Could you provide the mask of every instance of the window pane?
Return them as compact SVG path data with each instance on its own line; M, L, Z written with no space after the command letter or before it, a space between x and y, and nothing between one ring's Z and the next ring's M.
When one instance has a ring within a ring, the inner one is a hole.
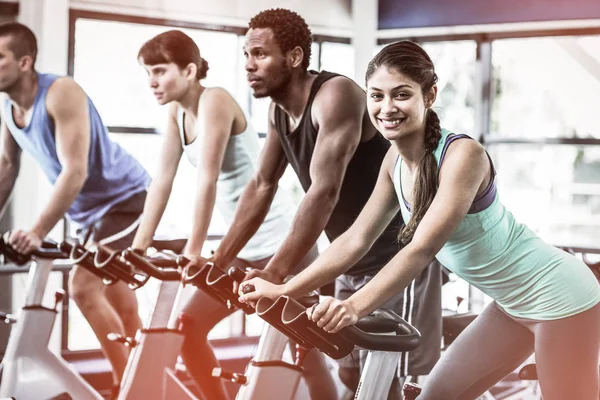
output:
M558 37L499 40L493 42L493 76L495 87L495 97L492 108L492 131L504 137L600 137L597 108L600 100L600 36Z
M545 240L553 245L590 247L596 248L600 239L600 171L600 148L588 146L526 145L498 145L490 146L490 152L498 171L498 185L500 197L503 203L515 216L517 220L525 223Z
M136 59L139 50L143 43L160 33L174 28L169 27L83 19L76 19L74 77L95 103L106 124L112 126L128 126L162 128L166 119L167 107L158 106L148 87L146 74ZM209 63L208 77L202 82L208 86L222 86L235 95L238 87L238 62L240 55L237 35L232 33L216 32L177 28L189 35L198 45L202 55Z
M423 47L430 56L434 64L439 79L438 84L438 95L433 108L438 114L444 128L460 133L473 135L475 119L474 99L475 95L475 71L476 43L472 41L453 41L449 42L440 42L424 43Z
M309 65L309 70L319 70L319 60L320 56L319 51L320 53L320 48L319 43L313 42L311 45L311 57Z
M323 42L321 46L321 70L338 73L346 76L352 79L354 76L354 49L350 44L327 42Z

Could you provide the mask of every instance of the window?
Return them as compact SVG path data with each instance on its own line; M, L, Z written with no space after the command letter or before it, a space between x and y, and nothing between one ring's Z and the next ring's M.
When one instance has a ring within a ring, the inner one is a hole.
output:
M475 89L475 69L476 43L472 41L452 41L448 42L436 42L424 43L423 46L433 61L438 77L438 95L433 107L438 114L444 128L460 133L464 133L473 136L474 132L475 112L474 103Z
M600 131L598 127L597 106L600 102L600 36L567 37L553 37L497 40L493 42L494 99L492 111L492 133L508 138L513 138L600 137Z
M518 220L525 223L545 240L554 245L588 247L595 248L600 240L600 176L598 172L600 165L600 148L587 146L573 146L514 144L498 144L490 147L491 155L499 172L497 179L500 195L503 202Z
M353 79L354 75L354 49L350 44L329 42L323 42L321 46L321 64L320 69L341 74ZM362 87L362 81L360 84Z
M75 25L76 33L74 61L74 77L92 99L99 110L106 125L111 126L140 127L162 129L166 116L167 108L157 105L147 84L146 74L137 59L138 52L143 43L160 33L174 28L170 27L78 18ZM188 34L198 44L202 57L209 62L209 69L205 84L209 86L222 86L236 96L238 89L238 36L233 33L205 31L194 29L177 28Z
M596 105L600 103L600 52L600 36L565 37L535 38L496 40L492 48L494 95L491 118L492 132L500 142L488 146L499 172L498 183L502 200L515 216L552 244L561 245L596 247L600 236L600 177L600 148L584 144L586 139L600 138ZM581 139L581 145L551 144L547 139ZM518 140L531 143L517 144L510 140Z

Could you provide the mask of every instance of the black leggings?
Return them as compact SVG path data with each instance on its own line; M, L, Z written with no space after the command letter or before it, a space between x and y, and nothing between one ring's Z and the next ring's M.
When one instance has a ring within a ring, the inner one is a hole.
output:
M600 348L600 303L581 313L563 319L543 321L518 318L509 315L493 301L456 340L442 356L427 379L418 400L462 400L475 399L516 368L535 351L539 382L544 400L563 400L567 399L590 400L598 400L599 388L599 376L598 371Z

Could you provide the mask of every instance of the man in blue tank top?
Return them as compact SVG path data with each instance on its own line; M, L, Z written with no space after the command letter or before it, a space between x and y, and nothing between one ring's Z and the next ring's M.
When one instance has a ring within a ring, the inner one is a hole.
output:
M34 68L37 50L36 38L31 30L19 23L0 24L0 89L7 97L1 102L2 120L0 131L0 208L7 203L19 171L21 150L30 153L36 160L54 187L46 206L33 226L27 230L14 230L8 240L19 252L26 253L41 245L41 241L65 214L78 228L85 241L96 242L115 250L125 248L130 244L138 224L150 178L144 168L129 154L108 138L107 131L94 105L81 88L71 78L39 73ZM114 385L119 383L128 358L128 351L122 344L108 342L107 333L114 332L132 337L141 326L134 293L122 281L107 288L96 276L82 268L75 266L71 274L69 285L70 293L97 336L104 352L113 366Z
M297 211L290 233L264 270L252 270L246 277L259 277L278 284L315 243L323 231L331 242L349 229L370 197L378 177L380 164L389 148L389 144L370 122L367 112L364 90L347 77L324 71L319 73L308 70L312 38L307 24L297 13L283 9L261 11L250 21L245 46L247 79L255 97L270 97L269 126L266 140L256 173L241 197L234 220L214 256L215 265L228 265L262 221L280 179L288 163L292 166L306 194ZM427 374L439 358L441 335L441 273L439 264L431 264L408 288L385 305L418 328L423 335L422 345L414 351L403 355L399 370L400 376ZM355 265L349 265L345 273L335 278L335 298L345 299L365 285L399 250L396 238L401 219L399 214L390 225L381 227L379 238ZM352 391L358 384L358 365L354 362L358 357L350 357L340 362L339 376ZM393 397L399 397L399 378L393 388Z

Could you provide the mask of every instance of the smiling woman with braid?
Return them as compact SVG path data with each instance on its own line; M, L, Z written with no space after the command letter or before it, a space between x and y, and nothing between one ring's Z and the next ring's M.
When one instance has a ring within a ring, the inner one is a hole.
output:
M279 286L257 279L251 280L242 285L254 285L257 291L242 296L243 300L252 302L263 296L276 297L283 294L297 296L316 288L341 273L364 254L399 209L408 223L398 237L405 245L391 261L364 287L344 301L327 298L308 312L310 318L326 331L335 332L367 315L403 289L435 257L445 266L488 295L495 299L457 339L432 370L418 399L474 399L509 373L535 352L540 385L545 400L572 399L598 400L598 368L600 344L600 286L590 270L576 258L544 242L524 225L518 222L499 200L492 161L482 146L470 137L441 129L438 117L431 108L437 96L437 79L431 59L422 48L408 40L387 45L370 63L366 73L368 111L372 122L392 145L382 165L374 192L354 224L342 235L308 268L284 285Z

